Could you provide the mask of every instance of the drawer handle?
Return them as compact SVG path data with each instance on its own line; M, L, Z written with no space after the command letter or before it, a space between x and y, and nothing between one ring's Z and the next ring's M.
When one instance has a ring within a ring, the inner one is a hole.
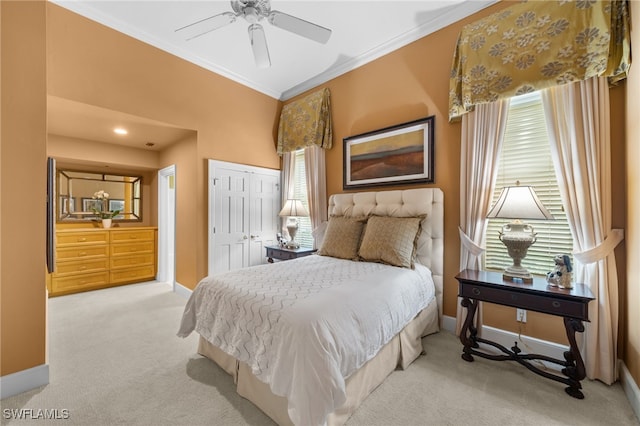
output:
M475 296L479 296L481 292L480 293L480 289L476 288L474 288L473 287L472 292Z
M137 239L137 236L136 235L132 235L131 234L130 239Z
M79 267L79 270L83 270L87 269L87 267L83 265Z
M83 237L82 238L78 238L78 241L81 242L87 241L87 238Z
M87 252L81 252L80 251L79 256L86 256L87 254Z
M554 301L553 300L552 305L554 308L558 308L561 307L561 303L558 301Z

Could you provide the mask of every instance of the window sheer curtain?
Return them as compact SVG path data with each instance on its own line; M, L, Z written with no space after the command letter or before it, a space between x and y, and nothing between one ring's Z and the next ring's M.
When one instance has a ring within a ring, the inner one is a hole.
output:
M325 150L317 145L313 145L306 148L304 152L305 158L306 183L309 208L312 230L317 231L323 223L327 221L327 213L328 209L327 202L326 179L325 156ZM314 234L314 248L317 248L317 239Z
M294 197L295 175L295 152L284 152L282 155L282 173L281 178L282 182L281 201L281 206L283 206L287 200ZM286 225L286 220L281 220L281 233L288 238L290 238Z
M498 169L497 164L503 141L509 105L509 100L501 100L494 102L477 105L474 111L466 114L462 118L461 155L460 194L460 220L459 233L461 241L460 260L460 270L469 269L482 270L482 255L484 251L487 222L486 216L490 208ZM456 334L459 335L467 310L458 303L456 318ZM476 326L479 330L482 323L482 307L480 303L476 316Z
M554 166L574 241L574 281L587 284L596 298L589 306L590 323L586 324L581 347L588 377L610 384L617 380L618 286L614 249L623 238L623 230L612 229L611 218L611 157L610 150L609 89L606 78L595 77L584 81L547 89L542 92Z

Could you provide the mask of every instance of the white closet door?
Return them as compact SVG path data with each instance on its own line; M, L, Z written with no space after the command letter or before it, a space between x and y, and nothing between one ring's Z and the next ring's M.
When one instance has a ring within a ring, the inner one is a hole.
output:
M208 274L211 275L267 262L265 245L272 245L276 243L276 235L279 231L280 189L280 171L213 160L209 160L209 215Z
M227 271L241 268L247 266L249 262L249 209L250 173L220 167L216 167L214 171L213 184L213 209L213 251L210 250L209 274L213 273L217 274Z
M279 172L276 174L252 173L251 178L250 211L250 233L249 266L266 263L266 251L265 246L276 244L276 236L279 226L279 220L278 216L281 201L279 188L280 184L280 177Z

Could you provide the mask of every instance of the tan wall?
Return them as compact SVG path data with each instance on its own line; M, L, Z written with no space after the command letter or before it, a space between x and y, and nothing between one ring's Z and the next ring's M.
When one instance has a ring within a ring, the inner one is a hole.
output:
M48 4L48 94L71 100L143 117L197 131L197 139L192 160L189 165L177 170L177 178L180 183L182 173L195 173L190 191L195 191L191 197L181 197L178 203L178 212L193 215L186 218L177 218L177 234L191 236L190 244L196 249L185 257L177 253L177 268L180 273L180 283L192 289L206 273L207 266L206 215L206 159L210 158L279 169L279 158L275 152L273 136L279 109L278 101L94 22L52 4Z
M98 167L103 170L102 166L106 164L113 168L114 164L118 169L139 170L157 170L159 162L159 152L134 148L63 136L53 134L49 134L47 144L47 155L56 158L58 162L76 163L77 164Z
M1 69L1 125L0 192L1 197L0 230L0 323L0 375L5 375L45 364L46 322L45 262L46 176L46 117L45 4L40 2L15 2L1 1L0 5Z
M445 195L445 247L444 314L455 317L457 302L457 282L454 277L459 269L459 257L460 245L458 234L459 216L459 192L461 123L448 123L448 85L452 56L460 29L465 24L494 12L508 5L504 3L495 5L357 69L334 79L323 86L331 89L334 126L334 147L326 154L328 194L342 191L343 159L342 138L435 114L435 182L432 186L443 188ZM503 329L561 343L567 343L562 319L542 314L530 313L526 324L517 323L514 308L485 304L485 324ZM611 90L613 152L620 154L623 149L624 86ZM614 196L617 208L614 214L614 226L624 227L624 190ZM624 169L617 168L613 179L615 187L624 187ZM624 250L618 249L615 254L620 255L619 264L624 266ZM385 189L400 189L408 186L385 187ZM624 275L624 267L619 267L620 272Z
M622 339L625 344L623 360L635 380L636 384L640 384L640 260L640 171L637 163L640 156L640 123L638 119L638 113L640 109L640 72L639 63L632 65L627 83L626 114L626 182L627 186L626 239L627 258L631 261L627 263L627 274L626 296L622 308L627 314L624 322L625 332ZM640 46L640 2L630 2L632 21L638 25L632 26L631 38L633 47Z
M194 243L197 239L198 226L194 219L198 216L196 209L197 204L193 202L197 197L198 193L197 150L197 134L164 150L160 157L160 168L175 165L176 173L175 189L176 203L176 227L177 231L175 237L176 269L176 281L181 284L197 282L197 265L196 260L198 256L197 249Z

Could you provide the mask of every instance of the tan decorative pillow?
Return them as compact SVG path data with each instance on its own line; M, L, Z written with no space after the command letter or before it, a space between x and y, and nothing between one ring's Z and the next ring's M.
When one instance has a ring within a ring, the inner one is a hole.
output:
M406 218L373 216L369 218L359 251L359 258L366 261L386 263L395 266L410 268L414 268L414 252L418 236L421 229L421 217L410 217Z
M318 250L317 254L345 259L357 260L358 256L358 249L360 242L363 228L365 223L365 219L359 219L340 217L330 217L325 233L321 248Z

